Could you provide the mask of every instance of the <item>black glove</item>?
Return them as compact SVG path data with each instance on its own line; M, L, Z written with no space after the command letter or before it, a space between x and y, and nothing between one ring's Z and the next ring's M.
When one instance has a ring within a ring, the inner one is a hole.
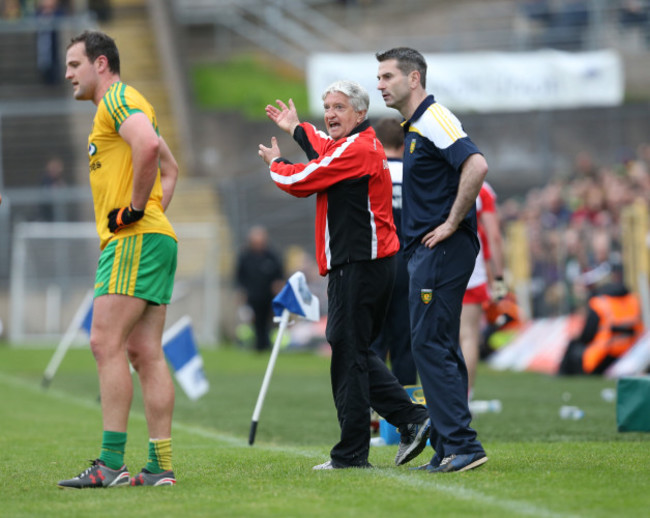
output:
M144 215L144 210L134 210L131 204L127 207L117 208L109 212L108 217L108 227L111 232L116 233L122 229L142 219Z

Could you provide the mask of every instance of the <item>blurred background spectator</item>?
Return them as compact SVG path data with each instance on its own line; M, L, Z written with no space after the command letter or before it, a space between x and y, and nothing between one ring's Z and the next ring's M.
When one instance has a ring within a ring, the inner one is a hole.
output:
M237 284L245 295L246 303L252 311L253 324L255 335L255 349L260 352L270 348L270 339L269 335L272 317L272 298L282 289L284 275L281 261L277 254L270 247L266 228L259 226L255 226L250 229L246 246L241 252L237 260L236 278Z
M66 183L64 179L64 164L62 159L57 156L52 156L47 162L43 173L43 177L41 185L45 191L49 191L60 188L65 187ZM48 221L63 220L63 217L56 217L54 194L52 191L49 197L40 207L39 221Z
M640 33L644 40L646 45L650 45L650 5L644 0L621 0L621 4L619 12L619 18L622 30L626 32L632 30Z
M588 0L566 0L562 2L556 2L548 0L530 0L523 3L522 10L528 18L541 28L539 45L565 50L579 50L584 47L586 35L589 29L590 19L590 6Z
M46 84L55 84L61 81L62 77L62 68L59 50L59 30L57 26L57 19L63 17L66 13L58 0L40 0L37 5L35 15L37 21L38 29L36 34L37 42L37 67L41 75L42 81Z

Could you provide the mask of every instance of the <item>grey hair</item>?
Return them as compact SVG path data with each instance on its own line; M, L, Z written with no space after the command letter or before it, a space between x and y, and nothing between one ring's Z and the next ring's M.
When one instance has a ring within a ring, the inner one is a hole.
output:
M337 92L344 94L349 98L351 105L356 112L367 111L369 107L369 94L361 85L355 82L347 80L339 80L329 85L323 93L322 97L323 101L329 94Z

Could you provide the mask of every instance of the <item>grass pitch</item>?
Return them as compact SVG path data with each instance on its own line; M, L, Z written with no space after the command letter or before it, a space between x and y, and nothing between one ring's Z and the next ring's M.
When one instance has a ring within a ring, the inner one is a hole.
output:
M190 402L178 387L174 426L174 468L179 482L174 488L122 488L107 490L59 490L56 481L79 474L99 452L101 420L94 362L88 349L69 350L49 389L41 389L40 380L54 350L17 349L0 346L0 515L4 517L148 516L301 517L392 517L424 515L502 517L511 516L554 517L647 516L649 507L650 434L616 432L615 403L601 398L601 390L615 387L615 382L599 378L562 379L529 373L495 372L483 365L479 371L475 398L502 400L502 413L478 415L473 422L491 460L483 467L466 473L433 475L393 466L396 446L371 447L370 461L376 469L315 472L310 467L325 460L339 433L329 386L329 360L312 354L280 354L262 413L255 446L247 445L250 420L269 356L227 347L202 351L212 390L197 402ZM146 462L147 435L140 395L136 394L130 419L126 461L132 472L137 472ZM557 410L565 403L582 407L586 417L577 421L560 420ZM430 449L410 464L417 465L429 459Z

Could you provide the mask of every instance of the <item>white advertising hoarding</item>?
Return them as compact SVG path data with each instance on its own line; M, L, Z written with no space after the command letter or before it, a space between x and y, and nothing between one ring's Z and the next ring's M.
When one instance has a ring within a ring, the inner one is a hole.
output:
M478 112L519 111L617 105L622 102L624 94L624 74L622 62L617 53L609 50L577 53L572 53L550 50L516 53L485 52L424 55L428 65L427 89L440 103L457 112ZM377 87L378 63L373 53L322 53L312 55L308 61L307 76L310 110L315 115L322 115L322 92L334 81L344 79L356 81L366 88L370 95L370 116L396 115L397 111L386 108Z

